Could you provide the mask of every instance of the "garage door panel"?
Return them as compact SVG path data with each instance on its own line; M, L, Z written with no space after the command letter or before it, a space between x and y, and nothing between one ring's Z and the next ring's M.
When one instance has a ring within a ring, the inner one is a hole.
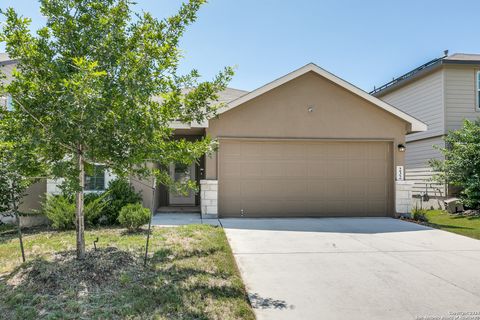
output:
M270 178L277 177L282 177L283 175L284 170L284 166L282 162L269 162L265 161L267 162L261 163L263 176Z
M367 172L369 177L380 178L385 178L388 174L389 170L388 169L388 165L384 160L370 159L367 163Z
M371 215L369 214L368 213L368 204L363 200L365 199L353 198L355 199L350 199L347 201L345 201L345 210L349 212L355 213L356 216ZM382 214L385 215L385 212Z
M224 162L223 175L224 179L227 179L231 177L241 177L241 168L242 164L236 160L238 158L231 160L227 158L224 158Z
M283 182L276 180L265 180L258 182L261 184L262 190L260 194L258 195L260 198L263 196L270 198L276 199L280 196L284 196L286 192L285 191L285 185Z
M241 153L240 158L243 160L251 160L260 159L262 156L262 144L257 142L243 142L240 147Z
M228 140L220 142L219 157L219 212L221 216L242 216L246 217L311 216L380 216L391 215L392 209L393 175L390 143L384 142L276 141L254 141Z
M283 203L273 200L268 200L265 199L261 200L254 200L242 203L245 217L275 216L275 213L281 211Z
M347 165L348 161L344 159L336 159L334 160L327 160L322 162L321 165L325 166L324 177L327 178L342 178L342 179L347 177Z
M348 148L347 149L348 158L350 159L354 159L361 160L369 159L369 143L364 143L360 142L355 145Z
M280 160L284 159L284 149L281 143L277 143L275 144L265 144L262 150L263 158L266 160L272 160L276 159Z
M283 197L296 199L298 194L304 194L306 199L307 197L308 199L308 183L309 182L304 179L289 179L288 184L284 186L284 194L282 194Z
M257 161L245 161L241 163L240 167L241 167L240 171L242 177L253 177L253 178L262 176L262 169L261 165L262 164Z
M257 179L247 179L249 180L244 180L240 181L241 190L239 195L236 196L240 196L243 198L253 198L253 199L261 197L263 195L261 182Z
M241 191L241 184L237 183L237 181L236 180L224 179L222 182L222 194L226 196L230 196L230 197L240 193Z
M326 191L328 188L327 182L326 180L314 179L310 179L312 180L307 180L306 184L307 186L307 191L305 195L305 197L309 200L313 200L311 199L318 200L323 199L325 196Z
M326 150L325 149L325 144L323 143L310 143L306 145L307 158L311 160L318 160L327 159L328 154Z
M322 206L323 212L323 214L327 216L331 216L342 215L346 211L347 207L344 200L328 200L330 201L325 201Z
M347 176L351 179L364 179L369 177L368 170L369 166L365 159L356 159L352 161L348 161L346 165L346 172Z
M368 159L377 160L387 160L389 156L388 153L388 145L386 149L385 146L379 143L370 143L368 146Z
M235 213L236 214L231 216L241 216L241 211L244 206L242 203L242 201L237 198L228 197L224 197L220 196L219 199L219 203L223 204L222 205L222 210L225 212Z
M307 167L306 167L304 162L298 161L288 161L283 163L283 171L284 169L283 175L287 177L300 177L304 178L307 174Z
M280 146L282 148L283 154L283 159L286 160L304 160L307 158L306 149L306 145L304 144L297 144L291 143L289 144L285 143L281 143Z
M358 199L363 199L361 200L362 202L364 198L368 196L368 191L365 187L365 183L364 181L359 179L354 179L356 180L352 180L347 184L346 185L346 195L348 200L349 198L349 201L356 201L358 204Z
M388 196L387 195L388 190L384 183L382 181L372 180L374 181L369 181L367 185L367 194L373 199L383 199Z
M344 181L343 180L337 179L329 179L325 181L326 185L323 192L323 199L330 201L340 199L345 199L346 197L347 184L342 182Z
M380 200L377 201L371 200L367 202L367 211L370 216L385 216L385 211L389 209L386 206L384 201Z
M309 160L306 165L307 171L307 175L312 178L317 177L324 177L328 168L324 165L326 164L320 160L315 161Z
M327 159L332 159L336 160L349 158L348 157L346 153L346 145L343 143L323 143L323 146L325 150Z

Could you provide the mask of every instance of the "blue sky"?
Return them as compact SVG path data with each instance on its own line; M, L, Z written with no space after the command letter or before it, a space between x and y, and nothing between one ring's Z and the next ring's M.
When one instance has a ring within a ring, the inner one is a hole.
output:
M190 27L180 44L185 56L181 70L197 68L206 79L210 79L225 65L237 66L235 77L230 86L242 89L251 90L308 63L313 62L367 91L390 80L431 59L441 56L445 48L452 52L480 53L480 45L477 22L480 9L480 1L468 0L447 1L442 0L221 0L212 0L200 10L198 21ZM137 8L152 12L156 17L165 17L175 12L182 1L176 0L138 0ZM12 6L25 16L33 18L33 25L36 29L43 21L38 11L38 3L34 0L0 0L0 7Z

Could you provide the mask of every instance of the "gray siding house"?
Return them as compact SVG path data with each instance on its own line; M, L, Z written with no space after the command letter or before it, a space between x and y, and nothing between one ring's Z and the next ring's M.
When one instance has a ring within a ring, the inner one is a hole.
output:
M455 190L444 185L440 185L431 180L433 173L428 164L429 159L443 159L442 154L432 146L438 145L443 147L445 144L443 139L449 130L455 130L461 127L464 119L477 119L480 115L480 54L466 54L458 53L449 55L447 51L445 56L435 59L380 87L374 89L371 94L428 124L428 131L414 133L406 136L406 179L414 182L413 195L417 198L427 193L430 199L443 198L455 195ZM439 202L431 201L427 203L434 206Z

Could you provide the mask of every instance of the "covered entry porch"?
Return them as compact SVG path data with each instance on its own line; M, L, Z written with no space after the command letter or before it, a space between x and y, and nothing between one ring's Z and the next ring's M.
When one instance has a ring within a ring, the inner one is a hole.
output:
M182 194L171 190L166 185L159 185L156 190L155 195L155 208L157 213L200 213L200 191L191 191L187 194ZM169 171L171 178L177 181L194 180L200 187L200 180L204 179L205 173L205 157L201 157L197 162L190 165L185 165L177 163L170 164L169 168L165 168ZM205 130L202 128L190 128L188 129L179 129L175 130L175 139L184 139L188 141L194 141L203 139L205 135Z

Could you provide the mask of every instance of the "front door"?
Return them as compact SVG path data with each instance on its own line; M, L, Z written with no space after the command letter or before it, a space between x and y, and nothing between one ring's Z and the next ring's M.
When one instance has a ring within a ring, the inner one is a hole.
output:
M190 180L195 180L196 172L196 166L194 162L190 165L178 164L170 164L170 175L173 180L177 182L184 182ZM195 194L192 190L186 195L185 195L171 191L169 194L169 205L176 205L195 206Z

